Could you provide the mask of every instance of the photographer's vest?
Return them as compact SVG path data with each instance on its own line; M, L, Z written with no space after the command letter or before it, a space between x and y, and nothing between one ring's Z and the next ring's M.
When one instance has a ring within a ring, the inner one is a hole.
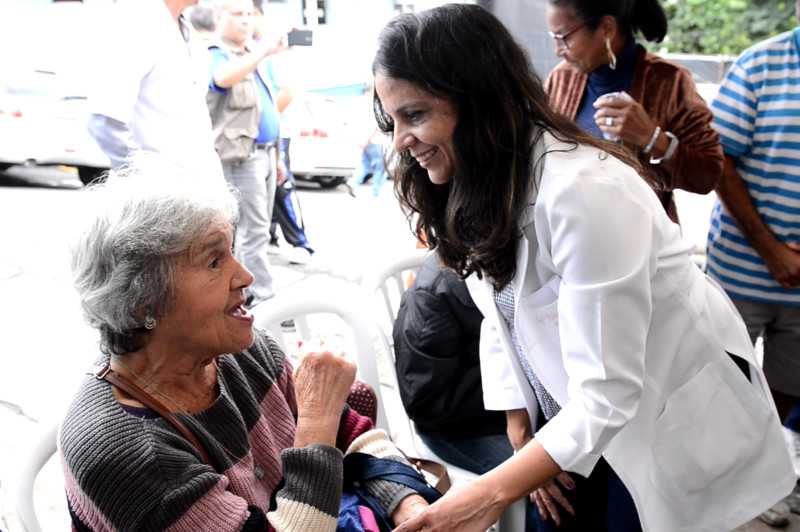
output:
M254 151L255 140L258 135L261 116L261 104L255 71L250 73L242 80L223 92L210 89L207 94L207 103L211 119L214 138L214 146L221 160L226 162L246 160ZM228 55L240 56L247 52L235 52L221 43L214 43L209 49L219 48Z

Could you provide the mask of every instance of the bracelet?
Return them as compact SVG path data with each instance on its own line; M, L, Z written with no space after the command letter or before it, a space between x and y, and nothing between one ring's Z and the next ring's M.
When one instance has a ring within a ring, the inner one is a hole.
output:
M646 155L650 153L655 145L659 136L661 132L661 127L657 125L647 145L643 148L642 153Z
M665 161L668 161L674 154L677 149L679 142L678 138L672 133L668 131L665 131L664 134L670 139L670 143L666 151L662 157L658 158L651 158L649 162L654 165L658 165Z

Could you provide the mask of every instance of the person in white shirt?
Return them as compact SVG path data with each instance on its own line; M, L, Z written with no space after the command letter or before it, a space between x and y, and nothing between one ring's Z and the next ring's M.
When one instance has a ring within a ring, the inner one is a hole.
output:
M774 405L742 319L722 289L691 262L691 245L681 238L679 226L671 222L652 187L637 171L638 162L626 148L589 135L549 106L548 98L524 51L495 17L477 5L451 4L431 10L398 16L382 30L374 63L376 120L383 131L392 134L394 157L391 167L400 204L445 264L466 278L472 298L483 315L480 352L484 406L507 412L509 438L517 453L463 488L452 491L395 531L484 532L513 501L531 494L545 517L582 522L570 530L685 532L734 530L791 492L795 480Z
M198 0L120 0L111 9L112 14L101 32L108 32L97 51L97 76L92 82L89 99L90 110L89 131L109 157L114 168L124 165L133 152L155 152L176 164L198 167L205 174L218 174L222 178L220 162L214 148L209 115L205 100L207 87L208 55L202 43L192 44L190 26L181 13Z

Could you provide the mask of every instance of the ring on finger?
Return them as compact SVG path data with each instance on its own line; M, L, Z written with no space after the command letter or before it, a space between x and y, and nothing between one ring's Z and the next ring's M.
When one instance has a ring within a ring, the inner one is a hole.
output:
M612 127L614 124L614 118L610 116L609 116L605 118L605 125L608 127Z

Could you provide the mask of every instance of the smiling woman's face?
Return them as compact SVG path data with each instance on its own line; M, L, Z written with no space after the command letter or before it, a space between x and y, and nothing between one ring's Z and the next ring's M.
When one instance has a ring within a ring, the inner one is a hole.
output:
M398 153L407 151L427 173L433 184L446 184L452 177L456 167L455 152L453 146L453 135L457 122L457 113L451 101L436 96L407 81L385 76L378 72L375 77L375 88L384 111L390 116L394 124L393 136L395 149Z

